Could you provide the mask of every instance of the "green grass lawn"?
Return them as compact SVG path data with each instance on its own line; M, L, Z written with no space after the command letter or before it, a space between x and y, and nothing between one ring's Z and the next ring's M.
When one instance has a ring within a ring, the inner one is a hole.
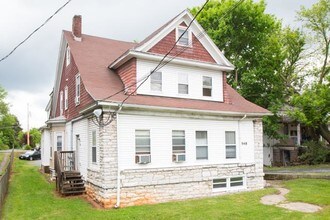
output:
M303 169L307 170L320 169L330 169L330 164L320 164L318 165L303 165L295 166L279 167L264 167L264 171L273 171L284 170L288 170L293 171Z
M262 205L259 201L262 196L276 192L271 188L262 190L210 198L167 203L124 208L116 210L103 210L94 208L82 198L61 198L56 196L54 183L50 183L38 172L36 167L30 166L28 161L20 161L16 159L8 196L4 207L2 219L18 220L19 219L109 219L141 219L145 220L152 219L291 219L329 219L330 213L330 181L316 180L294 180L283 183L293 191L287 195L290 201L306 201L321 205L324 209L320 213L308 214L294 212L272 206Z

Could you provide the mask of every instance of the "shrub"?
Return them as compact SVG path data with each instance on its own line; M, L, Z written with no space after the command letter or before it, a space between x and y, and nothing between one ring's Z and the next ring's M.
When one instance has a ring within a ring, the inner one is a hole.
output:
M319 164L327 162L329 162L330 154L330 150L326 148L326 144L322 142L311 141L304 143L304 145L305 148L301 155L299 157L300 160L305 163L312 165Z
M1 144L3 145L0 145L0 150L8 150L9 148L9 146L5 144Z
M26 150L31 150L33 148L29 145L25 145L24 148Z

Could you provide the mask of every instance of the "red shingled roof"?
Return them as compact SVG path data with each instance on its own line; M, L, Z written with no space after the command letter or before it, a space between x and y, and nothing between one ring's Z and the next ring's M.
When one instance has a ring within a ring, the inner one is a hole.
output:
M118 75L108 68L108 65L128 50L138 46L134 43L107 39L83 34L81 42L74 41L71 32L64 31L64 36L70 46L71 52L79 71L83 83L87 91L92 97L95 100L102 100L112 94L120 90L124 87L122 82ZM175 108L200 110L242 113L254 113L262 115L270 113L269 111L246 100L233 89L229 86L226 86L231 103L230 104L219 102L188 99L141 95L135 95L130 97L126 102L128 104L132 104L149 106ZM121 102L126 96L123 92L107 100L108 101Z

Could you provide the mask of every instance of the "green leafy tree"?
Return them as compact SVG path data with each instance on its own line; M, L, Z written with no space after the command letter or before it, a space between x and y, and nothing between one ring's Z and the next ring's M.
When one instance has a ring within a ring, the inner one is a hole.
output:
M41 132L36 128L32 128L29 133L30 146L33 148L37 147L38 143L39 145L41 141ZM22 146L26 144L27 142L27 132L20 132L18 135L20 142Z
M247 99L273 112L274 116L264 117L265 133L272 137L280 137L277 133L279 116L277 114L284 104L293 93L296 92L303 78L299 77L296 70L298 63L301 59L301 54L304 44L304 38L299 31L288 28L283 29L280 21L272 15L265 13L266 5L264 0L256 2L251 0L247 0L241 3L239 0L211 0L197 18L197 19L221 51L224 51L227 58L234 64L236 68L233 72L228 74L228 83L234 87ZM200 7L196 7L191 10L193 14L197 13Z
M8 105L5 101L6 96L7 94L5 90L0 86L0 149L6 149L19 146L19 143L17 139L18 132L22 130L20 126L19 122L16 116L11 114L10 114Z
M318 140L320 135L330 143L330 132L328 128L330 121L330 66L329 62L330 42L330 2L326 0L321 0L308 9L303 6L298 14L300 20L304 22L305 31L306 31L309 37L309 42L316 50L316 52L312 58L313 62L313 65L310 71L315 80L311 84L311 86L304 91L301 95L295 95L292 100L292 103L295 108L290 114L298 120L309 126L313 131L315 140Z

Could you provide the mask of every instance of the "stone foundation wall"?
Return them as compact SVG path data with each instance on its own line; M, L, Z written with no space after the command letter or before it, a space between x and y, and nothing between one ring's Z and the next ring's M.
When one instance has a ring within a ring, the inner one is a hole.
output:
M260 180L260 175L255 174L256 166L253 164L231 164L229 165L199 166L172 168L160 169L130 170L122 171L121 178L121 206L128 206L166 202L171 201L205 197L223 194L234 191L249 190L259 189L263 187L263 179ZM215 191L213 188L213 178L232 177L243 176L245 179L245 188L241 188L238 190L234 188L223 191Z
M256 164L230 164L226 165L220 165L196 166L172 168L150 169L128 170L121 171L121 179L120 206L122 207L146 204L160 203L164 202L213 196L228 193L234 191L242 191L259 189L263 187L263 178L259 179L262 174L256 174ZM116 203L116 186L109 188L103 188L89 183L87 186L87 193L96 201L106 208L114 207ZM213 191L213 178L233 177L237 176L243 176L245 179L245 187L237 189L233 188L226 191Z

